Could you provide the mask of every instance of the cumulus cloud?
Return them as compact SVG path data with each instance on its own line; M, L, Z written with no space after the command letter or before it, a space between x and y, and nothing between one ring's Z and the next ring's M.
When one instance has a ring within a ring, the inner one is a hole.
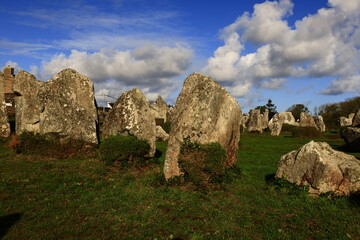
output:
M158 47L151 45L145 45L145 46L131 50L122 51L117 49L103 49L97 52L89 53L84 51L72 50L69 55L61 54L56 55L49 61L42 62L42 79L55 74L66 68L72 68L87 76L94 81L97 91L96 95L109 95L117 98L121 93L132 87L139 87L151 100L156 98L159 93L166 98L179 85L172 79L180 75L190 66L192 58L192 50L187 47L182 46L166 47ZM33 71L39 71L35 67Z
M359 92L360 46L360 4L358 0L329 0L329 8L319 9L316 14L307 16L297 22L291 27L285 19L292 14L293 3L289 0L280 0L254 5L253 13L245 13L237 18L235 22L224 28L220 34L225 44L216 50L213 57L209 58L204 71L229 87L233 94L238 97L244 97L254 88L280 89L288 77L318 77L329 76L335 79L321 94L339 94L345 92ZM252 53L244 52L249 42L258 48Z

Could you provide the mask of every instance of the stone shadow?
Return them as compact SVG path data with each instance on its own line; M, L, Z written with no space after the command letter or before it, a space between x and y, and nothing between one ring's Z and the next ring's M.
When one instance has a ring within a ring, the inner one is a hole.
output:
M14 224L19 221L22 215L21 213L13 213L15 214L11 214L0 217L0 239L2 239L7 233Z

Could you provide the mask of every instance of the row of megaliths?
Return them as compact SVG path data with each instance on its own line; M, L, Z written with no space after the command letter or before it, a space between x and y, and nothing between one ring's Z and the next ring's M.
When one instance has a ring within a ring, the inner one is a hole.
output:
M0 72L0 136L3 137L7 137L9 136L11 131L10 129L9 118L14 118L15 114L15 95L12 89L13 83L15 79L14 70L14 68L8 66L3 69L3 72Z

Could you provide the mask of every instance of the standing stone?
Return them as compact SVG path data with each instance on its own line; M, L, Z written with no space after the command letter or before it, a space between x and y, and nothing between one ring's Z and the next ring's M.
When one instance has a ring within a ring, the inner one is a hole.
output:
M279 113L279 119L282 124L287 124L295 126L298 126L298 124L295 119L291 112L283 112Z
M249 120L247 122L247 129L249 132L256 131L262 133L264 129L268 127L268 111L263 114L260 113L260 109L251 109L250 112L249 116ZM267 112L267 116L266 114ZM265 119L266 117L266 121Z
M360 108L355 115L353 119L352 126L356 127L360 127Z
M280 115L279 114L275 114L271 120L270 120L269 124L269 128L271 132L271 135L274 136L279 136L281 132L282 127L282 123L280 117Z
M0 74L0 137L6 137L10 136L10 125L8 121L8 119L6 107L4 89L5 88L4 81L4 75L1 71Z
M241 124L240 122L242 129L242 130L244 133L247 129L247 126L249 118L249 117L247 114L246 116L242 116L241 120Z
M178 165L178 158L183 140L187 138L191 141L201 144L205 144L213 142L217 142L227 150L227 165L231 167L235 162L240 136L240 129L241 111L237 102L224 88L207 76L195 72L186 78L183 88L177 99L169 138L164 167L164 174L166 179L181 175L181 171Z
M352 125L353 119L355 115L356 114L352 113L347 117L341 117L339 118L340 126L348 126Z
M41 89L45 84L44 82L36 80L35 76L25 71L21 70L17 73L13 85L13 90L16 96L15 99L15 107L16 129L16 134L20 134L25 131L40 133L40 114L43 109L42 108L38 95Z
M360 191L360 161L353 156L332 149L328 143L311 141L303 146L299 149L282 156L278 164L278 168L276 174L276 178L283 178L292 183L299 185L309 185L309 192L315 194L325 193L331 191L337 194L346 195Z
M87 77L79 73L72 69L65 69L48 80L44 86L40 90L38 95L41 107L40 120L40 132L44 134L47 133L58 133L60 136L69 137L82 140L85 142L97 144L98 143L97 134L97 124L98 120L94 92L93 82Z
M158 97L154 103L155 104L151 104L150 107L152 111L155 118L156 119L158 120L162 120L162 122L166 122L167 120L167 113L169 109L168 105L166 103L162 98L163 97L159 96ZM160 125L162 124L158 124L156 125Z
M344 140L348 147L355 150L356 152L360 152L360 127L348 127L346 128L341 130L341 136Z
M150 149L149 156L152 157L154 156L156 149L156 128L155 119L150 108L150 104L148 100L139 89L135 88L122 94L115 104L113 108L109 112L105 119L103 126L103 137L106 137L114 135L118 135L125 136L132 135L140 139L147 140L150 145Z
M316 125L314 120L312 116L311 115L307 113L301 112L300 115L300 127L313 127L317 128L317 125Z
M322 116L318 116L314 118L315 123L317 127L321 132L325 132L326 128L325 124L323 120L323 117Z

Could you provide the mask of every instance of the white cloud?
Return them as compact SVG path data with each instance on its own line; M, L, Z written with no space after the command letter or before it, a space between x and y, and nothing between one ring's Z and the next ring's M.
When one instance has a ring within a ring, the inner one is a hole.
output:
M146 45L142 47L132 50L121 51L114 49L103 49L98 52L90 53L76 50L72 50L70 55L61 54L55 55L50 61L42 62L42 79L46 79L49 76L57 73L66 68L72 68L85 75L94 81L97 95L109 95L117 98L122 92L134 87L139 87L152 101L159 93L165 98L171 94L179 85L172 79L184 73L190 65L192 58L192 50L186 47L181 46L169 47L156 47L152 45Z
M328 94L338 94L344 92L353 92L358 90L355 79L358 79L360 66L360 49L360 4L358 0L329 0L329 8L319 9L316 14L307 16L295 23L294 27L290 27L286 19L292 12L293 3L289 0L279 0L255 5L253 14L245 13L236 19L236 21L223 29L221 36L225 44L216 50L213 57L209 58L206 67L202 70L216 79L233 88L233 93L238 97L244 97L254 88L279 89L285 83L285 79L289 77L319 77L328 76L336 78L328 88L321 93ZM254 53L245 53L247 43L251 43L258 47Z

